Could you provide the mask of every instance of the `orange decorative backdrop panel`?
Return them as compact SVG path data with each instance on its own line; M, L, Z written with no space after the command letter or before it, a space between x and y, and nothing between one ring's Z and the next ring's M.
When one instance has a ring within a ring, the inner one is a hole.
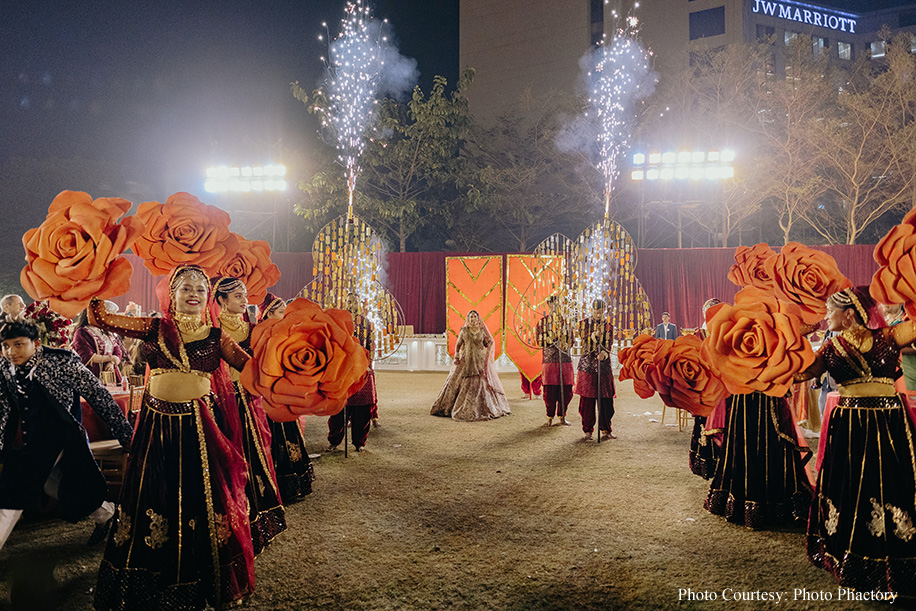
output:
M534 327L547 310L546 299L557 291L563 282L562 257L546 255L523 255L507 254L505 322L505 350L507 355L525 377L531 380L540 375L542 367L541 349L534 346Z
M458 334L465 321L467 313L471 310L476 310L494 338L495 344L495 358L502 354L503 326L502 256L491 256L446 257L447 342L449 354L453 356Z

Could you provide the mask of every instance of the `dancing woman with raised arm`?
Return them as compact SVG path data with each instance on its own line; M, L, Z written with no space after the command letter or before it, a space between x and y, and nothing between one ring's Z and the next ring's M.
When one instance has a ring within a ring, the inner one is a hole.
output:
M221 409L211 388L211 377L222 377L220 363L224 360L239 371L250 357L225 332L206 323L203 315L210 295L209 279L198 266L179 266L159 288L163 318L128 317L107 312L101 301L95 300L89 305L90 324L144 341L142 351L152 371L137 421L115 523L110 534L98 576L94 605L98 610L154 610L220 608L250 595L254 587L254 560L245 493L246 465L243 458L218 427L213 415Z
M885 326L866 287L856 287L836 293L828 299L826 319L829 330L839 333L824 342L813 365L797 378L812 379L827 371L838 384L839 402L829 418L822 465L819 472L807 530L807 554L812 563L831 572L842 586L864 591L885 591L916 597L916 430L894 388L894 377L901 348L916 341L916 325L911 320L891 327Z
M495 349L493 338L475 310L470 310L466 318L466 322L458 334L453 365L445 384L431 410L432 415L450 417L455 420L466 421L487 420L510 414L510 409L501 382L498 377L493 360Z

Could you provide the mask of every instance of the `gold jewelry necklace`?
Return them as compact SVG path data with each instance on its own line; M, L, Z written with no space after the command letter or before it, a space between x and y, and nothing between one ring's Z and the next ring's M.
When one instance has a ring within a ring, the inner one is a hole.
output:
M840 334L846 342L856 350L860 350L862 346L869 337L867 330L861 326L857 325L843 330Z
M204 324L199 314L196 315L174 312L173 319L176 325L181 332L187 334L193 333L201 328Z
M235 314L222 310L219 315L220 326L227 331L232 332L236 332L242 329L244 322L241 314Z

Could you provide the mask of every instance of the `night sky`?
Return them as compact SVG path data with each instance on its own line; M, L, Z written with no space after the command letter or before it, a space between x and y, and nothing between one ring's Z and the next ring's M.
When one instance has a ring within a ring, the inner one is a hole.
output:
M0 14L0 159L11 157L89 159L132 167L136 180L166 189L158 198L178 190L202 192L201 170L212 163L244 164L281 156L291 148L307 158L317 144L314 121L290 94L289 82L298 81L310 92L322 77L326 44L317 40L325 20L335 35L343 14L344 0L227 0L208 2L188 0L122 1L78 0L53 2L4 2ZM418 61L420 84L427 91L435 75L442 74L453 84L458 72L458 0L379 0L373 4L375 17L390 19L401 53Z

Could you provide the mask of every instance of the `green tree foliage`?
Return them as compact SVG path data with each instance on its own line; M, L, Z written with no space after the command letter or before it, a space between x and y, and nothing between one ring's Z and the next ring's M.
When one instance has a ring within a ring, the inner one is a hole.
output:
M565 119L578 113L575 99L552 94L536 98L527 93L522 96L517 111L500 118L493 127L477 130L471 154L480 184L480 196L474 203L473 216L454 226L452 234L457 246L463 250L505 250L525 252L534 248L541 240L555 232L577 235L586 225L600 219L603 214L595 188L601 177L595 168L589 167L586 176L593 178L592 184L582 179L577 170L578 161L574 156L557 151L556 139Z

